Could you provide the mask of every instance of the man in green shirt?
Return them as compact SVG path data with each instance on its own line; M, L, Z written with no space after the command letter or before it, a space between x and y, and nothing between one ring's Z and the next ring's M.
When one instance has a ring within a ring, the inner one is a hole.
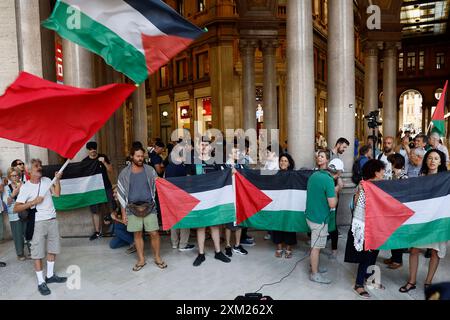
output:
M310 255L311 263L311 269L310 280L315 282L327 284L332 281L322 275L327 270L319 268L319 259L320 249L325 248L328 234L328 224L331 210L335 210L337 203L337 199L335 191L335 184L334 180L338 178L343 171L343 162L339 159L333 159L328 165L327 170L321 170L316 172L308 179L307 190L306 213L307 223L311 231L311 251Z

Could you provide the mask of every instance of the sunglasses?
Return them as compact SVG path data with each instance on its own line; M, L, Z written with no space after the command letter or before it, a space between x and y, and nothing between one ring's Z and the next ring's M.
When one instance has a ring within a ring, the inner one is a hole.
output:
M24 163L17 163L17 165L24 165Z

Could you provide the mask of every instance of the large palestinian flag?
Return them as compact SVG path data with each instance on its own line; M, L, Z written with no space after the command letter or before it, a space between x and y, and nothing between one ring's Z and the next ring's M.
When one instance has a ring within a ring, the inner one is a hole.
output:
M207 174L191 176L162 179L157 179L156 184L160 204L163 226L164 230L184 228L196 228L223 224L235 221L235 212L234 199L231 170L227 169L222 171L212 172Z
M366 194L365 225L365 250L381 249L382 250L406 248L450 240L450 172L446 172L427 176L395 181L362 182Z
M313 171L280 171L273 175L264 175L256 170L240 170L235 176L236 200L236 209L237 221L242 226L263 230L272 230L294 232L309 232L310 230L306 222L305 209L306 211L307 182ZM329 231L335 230L335 216L330 216Z
M60 197L53 197L53 200L56 210L61 211L65 211L85 207L96 204L108 202L102 176L100 165L99 161L82 161L84 162L73 163L69 164L64 171L61 181L61 193ZM43 166L43 175L52 179L55 175L55 172L61 168L61 165Z
M101 56L110 65L115 69L123 73L137 83L142 83L152 73L156 71L203 33L201 29L187 21L168 5L160 0L58 0L52 14L42 25L57 32L60 36L77 44Z

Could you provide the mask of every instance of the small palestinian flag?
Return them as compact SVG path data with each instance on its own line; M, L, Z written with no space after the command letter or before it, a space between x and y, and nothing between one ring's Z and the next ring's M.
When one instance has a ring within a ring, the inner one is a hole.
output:
M432 132L437 132L441 137L446 135L445 134L445 120L444 116L445 110L444 112L446 101L446 97L448 81L446 81L445 85L437 106L434 112L431 120L433 124Z
M202 175L161 179L156 179L156 186L158 194L164 230L186 228L195 228L211 226L234 222L235 220L235 209L231 170L226 168L226 170L214 172Z
M274 175L262 175L258 170L240 170L235 175L236 201L236 214L238 223L243 221L240 225L246 227L251 227L262 230L272 230L292 232L309 232L310 230L306 222L305 212L306 208L307 182L309 177L314 171L280 171ZM330 217L329 231L335 230L335 216Z
M384 250L406 248L425 245L450 240L450 171L437 174L403 180L370 182L362 181L366 196L365 221L365 250L372 250L377 249Z
M88 206L107 202L107 198L101 171L100 163L95 161L84 161L86 162L71 163L65 168L61 182L61 193L60 197L53 197L54 204L57 211L65 211ZM50 179L54 178L55 174L61 167L60 165L43 166L43 176L49 177Z

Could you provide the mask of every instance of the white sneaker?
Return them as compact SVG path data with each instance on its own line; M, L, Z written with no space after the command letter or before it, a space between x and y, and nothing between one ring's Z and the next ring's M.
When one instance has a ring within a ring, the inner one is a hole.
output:
M264 240L270 240L271 239L271 235L268 233L264 236Z
M321 274L320 273L312 274L311 272L310 276L310 280L317 283L324 284L330 284L332 281L329 279L325 277Z
M177 249L178 247L178 245L172 244L172 249Z

